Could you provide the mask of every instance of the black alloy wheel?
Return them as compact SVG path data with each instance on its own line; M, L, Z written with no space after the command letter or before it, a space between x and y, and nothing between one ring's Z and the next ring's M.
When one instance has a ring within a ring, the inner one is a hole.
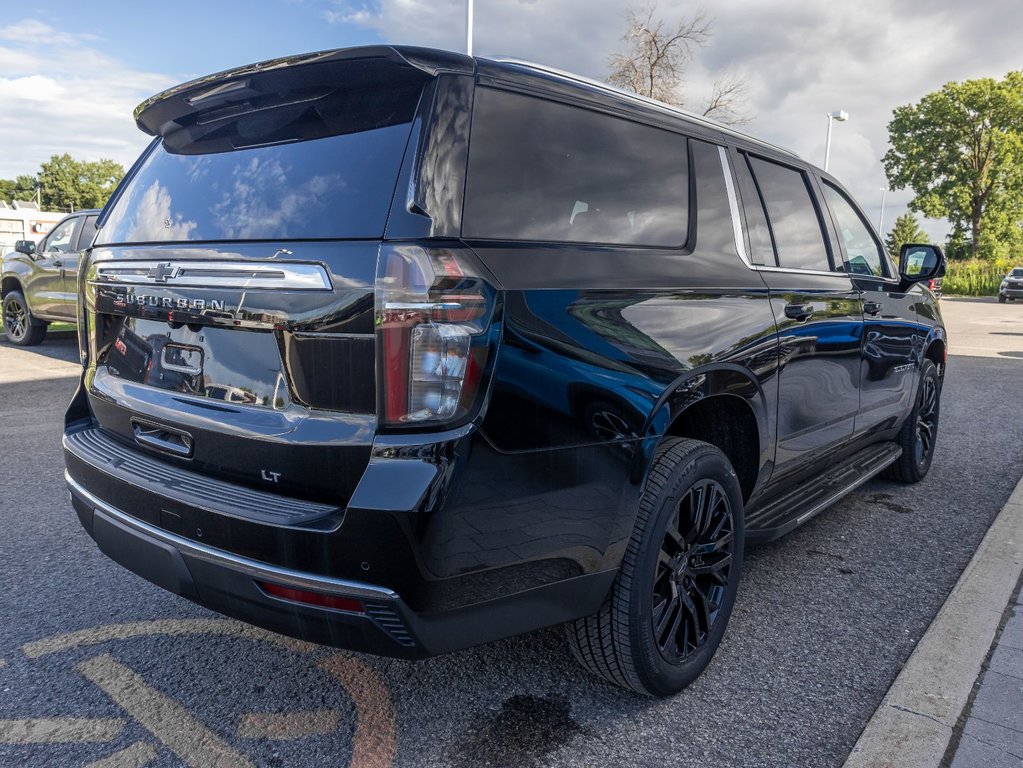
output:
M938 412L938 378L934 377L925 377L921 382L921 391L917 410L916 429L916 437L914 451L914 459L919 466L929 461L933 451L937 428Z
M3 298L3 309L2 318L6 336L14 344L21 346L32 346L40 343L46 335L47 324L36 319L32 315L22 293L18 291L12 291Z
M902 449L902 455L884 471L883 476L906 483L917 483L927 475L933 459L938 430L943 372L930 360L926 359L922 362L917 397L914 407L895 440Z
M597 613L574 621L568 627L568 642L574 656L588 669L614 683L643 695L661 697L675 694L694 681L709 664L723 636L736 596L741 575L744 540L743 501L738 479L726 456L716 447L697 440L668 437L661 442L648 473L635 524L612 589Z
M707 642L720 615L731 570L734 540L732 511L724 488L716 480L706 480L688 489L665 533L658 558L652 593L652 625L657 647L664 659L672 664L681 664Z

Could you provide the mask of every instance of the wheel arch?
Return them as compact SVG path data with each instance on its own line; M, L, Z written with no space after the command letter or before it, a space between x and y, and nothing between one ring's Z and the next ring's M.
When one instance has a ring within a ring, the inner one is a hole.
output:
M0 280L0 298L4 297L9 293L15 291L20 291L24 296L24 288L20 279L13 274L9 273L4 275Z
M773 459L771 434L774 424L762 386L748 369L735 364L722 364L691 371L674 382L658 402L644 430L644 434L657 436L647 458L647 472L654 453L665 437L684 437L704 441L720 449L730 461L738 477L745 502L761 487L769 474Z

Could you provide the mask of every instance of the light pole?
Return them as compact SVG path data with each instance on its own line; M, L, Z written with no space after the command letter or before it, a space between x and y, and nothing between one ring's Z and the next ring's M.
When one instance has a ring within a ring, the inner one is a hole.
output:
M834 120L842 122L848 120L849 114L843 110L837 110L827 114L828 120L828 126L824 165L824 170L827 171L829 164L832 129L832 125Z
M884 214L886 195L888 189L886 186L879 189L882 191L882 197L880 213L879 218L878 230L879 234L883 237L883 226Z
M466 33L466 45L467 55L472 56L473 54L473 22L474 0L467 0Z

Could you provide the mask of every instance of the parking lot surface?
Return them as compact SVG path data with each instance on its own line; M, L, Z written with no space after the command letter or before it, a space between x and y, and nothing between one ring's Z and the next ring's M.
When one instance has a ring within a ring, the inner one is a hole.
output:
M1023 468L1021 381L1023 377L1023 305L946 298L942 304L951 339L937 450L928 480L914 488L875 480L783 540L751 550L732 621L716 659L694 686L666 702L641 699L589 676L574 663L556 628L415 664L339 652L255 631L160 590L104 558L77 523L63 485L60 440L63 409L76 384L74 339L55 339L28 351L0 342L0 511L0 617L0 765L201 766L592 766L676 765L839 766L1015 485Z

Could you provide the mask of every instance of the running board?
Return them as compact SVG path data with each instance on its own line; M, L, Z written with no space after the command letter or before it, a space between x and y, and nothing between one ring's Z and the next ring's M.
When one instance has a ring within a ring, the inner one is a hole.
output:
M751 512L745 522L746 540L752 542L765 542L779 538L815 516L897 460L903 451L896 443L883 443L870 446L856 453L822 475L799 485Z

